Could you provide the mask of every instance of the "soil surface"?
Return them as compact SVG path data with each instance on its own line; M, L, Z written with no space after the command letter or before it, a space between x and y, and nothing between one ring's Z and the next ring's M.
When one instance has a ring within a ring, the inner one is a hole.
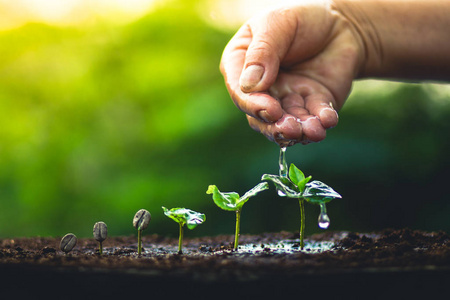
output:
M155 235L143 235L143 255L137 256L137 240L136 236L122 237L109 237L103 243L104 255L99 255L97 242L93 239L79 239L74 249L66 254L59 249L60 237L53 238L45 237L5 239L0 240L0 298L7 296L16 299L46 299L54 297L58 299L112 297L148 297L163 296L167 298L251 298L264 296L291 297L313 296L318 299L335 296L341 299L400 299L436 296L444 296L450 283L450 236L444 232L425 232L406 229L397 230L388 229L381 232L367 233L343 232L328 232L307 237L304 250L299 250L298 233L283 232L258 235L241 235L239 251L232 251L234 236L221 236L184 239L182 255L177 252L178 240Z

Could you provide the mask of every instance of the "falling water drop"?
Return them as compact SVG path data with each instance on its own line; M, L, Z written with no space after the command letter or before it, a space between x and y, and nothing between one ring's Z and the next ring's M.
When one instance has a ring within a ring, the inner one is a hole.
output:
M286 151L286 147L282 147L280 148L279 163L279 175L283 177L287 177L288 173L288 170L286 160L286 154L285 156Z
M286 147L282 147L280 148L279 163L279 175L282 177L287 177L288 173L288 171L285 154L286 152ZM282 197L286 196L286 195L283 191L279 190L277 190L278 195Z
M326 207L324 203L321 203L320 206L321 211L318 219L318 226L323 229L327 229L328 228L330 224L330 220L328 216L326 211Z

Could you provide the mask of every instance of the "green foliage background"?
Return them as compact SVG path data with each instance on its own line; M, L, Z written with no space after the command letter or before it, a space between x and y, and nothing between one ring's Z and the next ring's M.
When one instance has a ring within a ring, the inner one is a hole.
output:
M216 29L205 22L188 2L179 1L178 5L167 5L128 25L98 25L86 27L58 27L41 24L29 24L21 28L0 32L0 237L31 236L61 236L69 232L89 238L95 221L108 223L109 235L135 235L131 220L138 209L146 207L152 214L152 221L146 232L177 236L177 227L163 213L161 207L186 207L206 214L206 223L187 235L233 234L235 214L220 210L205 192L209 184L216 184L221 191L243 193L258 183L263 173L278 173L278 146L249 128L244 115L233 105L227 93L218 67L222 50L235 31ZM327 205L331 223L330 230L370 231L388 227L406 227L430 230L450 230L450 210L448 189L450 113L449 89L445 86L368 82L355 84L355 90L340 115L340 124L329 132L325 141L307 146L297 145L287 150L288 163L294 163L309 175L330 185L344 197ZM250 200L243 208L241 232L254 234L279 230L298 231L299 221L298 202L280 197L271 189ZM306 234L319 232L317 225L319 206L306 206Z

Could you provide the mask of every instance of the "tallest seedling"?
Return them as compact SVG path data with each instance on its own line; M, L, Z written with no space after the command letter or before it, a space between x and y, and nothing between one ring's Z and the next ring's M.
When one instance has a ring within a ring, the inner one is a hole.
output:
M302 171L293 164L291 164L289 170L289 178L283 175L277 176L279 175L264 174L261 179L273 182L279 192L279 196L298 199L300 207L301 223L299 234L300 234L300 246L302 250L304 247L305 215L304 207L305 201L314 204L320 205L321 211L319 218L319 227L324 229L328 227L329 223L329 219L326 213L325 204L335 198L341 198L341 195L334 191L331 187L320 181L315 180L310 182L312 176L305 177Z
M225 192L227 193L220 192L218 188L214 185L209 185L209 186L206 192L208 194L212 194L213 199L216 205L220 208L227 211L236 211L236 226L235 235L234 250L237 250L238 245L239 241L240 227L240 218L243 205L252 197L260 192L265 190L269 188L268 182L262 182L250 190L241 197L235 192Z

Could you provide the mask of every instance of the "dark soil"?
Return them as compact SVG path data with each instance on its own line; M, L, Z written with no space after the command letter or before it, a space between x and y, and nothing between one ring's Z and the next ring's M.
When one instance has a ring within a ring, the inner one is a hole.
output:
M98 252L98 243L93 239L79 239L76 247L68 255L59 250L60 238L37 237L0 240L0 299L6 296L16 299L48 299L58 295L58 299L81 298L86 299L111 296L129 298L141 297L190 298L237 298L266 296L291 297L313 296L318 299L335 296L341 299L400 299L436 296L444 296L450 282L450 236L444 232L426 232L403 229L371 233L329 232L308 237L304 251L299 250L298 234L286 232L272 233L254 236L241 235L239 251L232 251L233 236L221 236L184 239L183 254L177 254L177 240L154 235L143 235L144 253L138 258L136 237L110 237L103 243L104 253L101 257Z

